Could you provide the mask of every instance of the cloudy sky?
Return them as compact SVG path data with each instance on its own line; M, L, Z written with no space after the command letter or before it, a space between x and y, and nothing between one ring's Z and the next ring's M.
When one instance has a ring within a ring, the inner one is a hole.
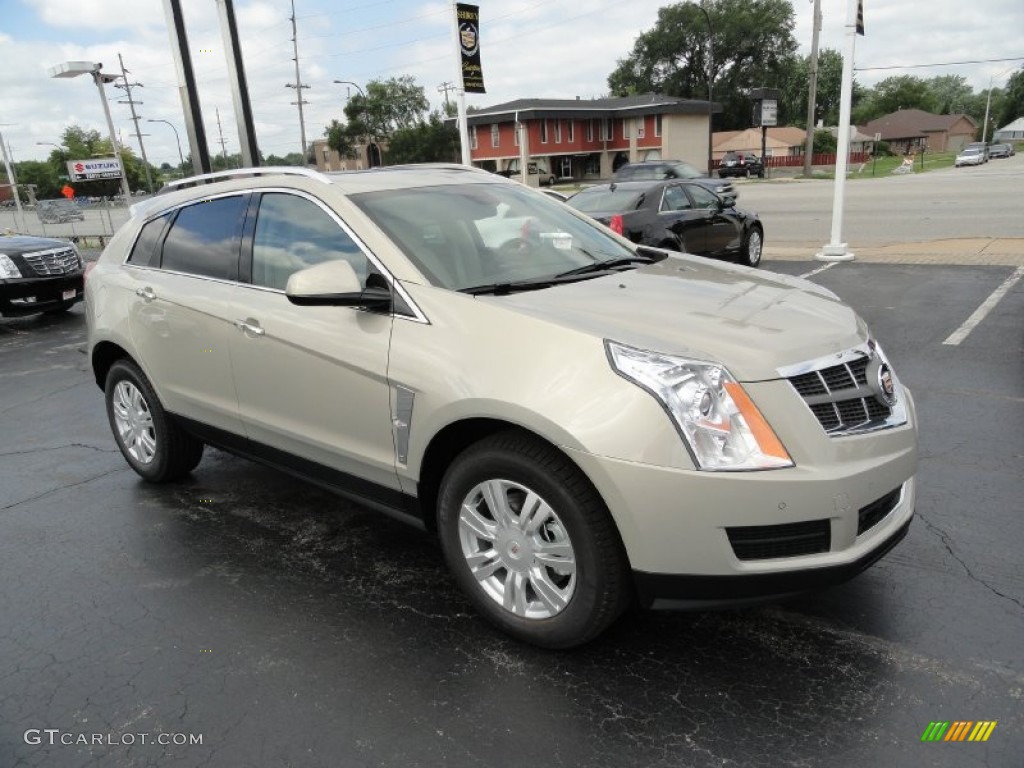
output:
M67 60L102 62L106 72L116 72L119 52L134 81L145 85L136 92L141 116L172 121L186 140L162 0L0 0L0 128L16 160L44 159L52 148L36 142L58 142L63 129L72 123L107 132L97 91L87 79L57 80L48 78L47 68ZM468 103L483 106L522 97L591 97L605 94L607 75L631 49L635 36L654 25L660 3L655 0L480 0L483 62L488 94L468 96ZM340 115L349 90L332 80L365 81L411 73L436 106L444 100L437 86L455 79L450 3L406 0L295 0L302 82L307 84L306 140L319 137L328 121ZM1024 60L1024 3L1019 0L978 0L968 12L960 0L865 0L866 37L857 38L857 67L886 67L997 59L1006 61L925 68L860 71L857 80L867 86L891 74L963 74L977 90L1002 83ZM261 152L280 155L301 149L295 92L284 85L295 82L289 0L235 0ZM182 0L211 151L220 150L215 111L219 109L228 152L238 151L238 142L214 0ZM173 133L167 125L142 123L148 158L156 164L178 160ZM823 0L822 46L842 49L846 0ZM116 128L137 153L138 146L122 91L106 87ZM805 54L810 48L811 4L806 0L793 0L797 21L795 34Z

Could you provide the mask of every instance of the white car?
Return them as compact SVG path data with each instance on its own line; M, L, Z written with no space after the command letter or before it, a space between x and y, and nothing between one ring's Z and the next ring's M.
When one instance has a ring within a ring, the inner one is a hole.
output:
M183 180L140 206L109 243L85 285L89 363L104 397L114 440L131 468L150 483L179 481L201 462L204 445L217 446L320 484L436 534L455 580L481 614L514 637L546 647L567 648L594 638L635 600L646 606L685 607L763 599L836 584L868 567L904 538L914 513L917 429L914 403L864 322L832 293L808 281L634 244L580 212L501 177L467 167L426 165L327 175L304 169L248 169Z
M955 167L974 165L982 165L985 161L984 153L980 148L974 147L967 147L958 154L955 160Z

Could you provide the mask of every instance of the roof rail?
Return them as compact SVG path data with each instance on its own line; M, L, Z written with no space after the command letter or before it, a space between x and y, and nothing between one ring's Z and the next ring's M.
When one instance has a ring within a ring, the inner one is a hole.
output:
M309 168L281 166L269 166L267 167L231 169L174 180L166 183L161 192L172 191L199 184L205 184L232 178L241 177L267 175L293 175L316 179L326 184L332 184L331 180L321 172Z

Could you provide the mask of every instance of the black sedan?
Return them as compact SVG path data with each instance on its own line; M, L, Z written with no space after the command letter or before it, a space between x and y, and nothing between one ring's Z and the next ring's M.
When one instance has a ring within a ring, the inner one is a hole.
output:
M763 243L763 227L756 214L738 210L732 201L720 197L699 183L684 181L626 182L598 185L582 190L568 200L567 204L599 221L636 243L700 255L738 257L740 262L749 266L757 266L761 259Z
M84 279L84 264L75 246L66 240L18 235L0 236L0 315L11 317L37 313L58 314L66 311L83 299Z

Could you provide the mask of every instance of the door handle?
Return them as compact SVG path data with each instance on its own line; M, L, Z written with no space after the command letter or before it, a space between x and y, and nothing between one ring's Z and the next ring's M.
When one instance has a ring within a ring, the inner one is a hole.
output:
M147 303L152 301L156 298L156 294L151 287L148 286L136 289L135 293Z
M259 324L257 321L250 319L234 321L234 326L243 332L257 336L261 336L265 335L265 331Z

